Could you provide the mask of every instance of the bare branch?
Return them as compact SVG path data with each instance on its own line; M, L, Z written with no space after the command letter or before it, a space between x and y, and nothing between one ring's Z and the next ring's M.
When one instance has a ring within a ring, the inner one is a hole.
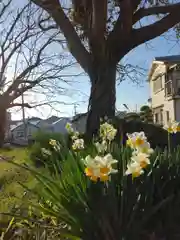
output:
M41 19L41 15L39 18L38 24L41 30L44 31L48 31L54 29L58 29L58 28L57 24L55 24L49 25L49 22L51 18L50 14L48 17ZM42 24L47 23L48 23L48 26L45 26Z
M130 49L131 49L139 45L156 37L159 36L174 26L179 22L180 22L180 13L179 15L180 8L176 9L166 16L160 20L148 26L142 27L139 29L134 29L132 34L132 38L133 40L130 45Z
M7 10L10 5L12 1L13 0L10 0L6 3L8 4L1 3L3 6L0 13L0 20L1 18L5 12L6 10L6 8Z
M91 63L91 57L81 42L74 28L63 10L59 1L57 0L43 0L45 1L39 0L32 0L34 3L41 7L48 12L62 31L67 41L69 49L72 54L77 60L85 71L89 73L92 64Z
M162 14L166 14L170 13L175 10L176 11L180 11L180 3L175 3L177 4L171 4L164 6L157 6L146 8L141 8L134 14L133 19L133 24L135 23L144 17L152 15Z

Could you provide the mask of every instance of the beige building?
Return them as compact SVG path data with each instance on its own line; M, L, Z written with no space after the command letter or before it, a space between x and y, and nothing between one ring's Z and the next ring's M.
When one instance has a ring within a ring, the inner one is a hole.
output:
M176 56L157 57L152 63L148 78L150 84L151 94L151 104L153 112L154 122L158 124L165 125L170 121L180 121L180 55L174 55Z

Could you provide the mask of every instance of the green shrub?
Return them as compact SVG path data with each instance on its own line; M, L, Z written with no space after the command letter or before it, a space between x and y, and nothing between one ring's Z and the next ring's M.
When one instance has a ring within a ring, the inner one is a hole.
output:
M43 166L47 165L48 166L52 165L48 163L51 163L50 159L58 159L58 161L61 160L62 156L66 153L67 149L68 139L68 135L64 136L58 133L39 132L35 135L35 142L30 148L30 157L31 161L35 164L36 167ZM61 147L61 154L60 154L54 149L52 145L49 144L50 139L53 139L60 143ZM43 153L42 149L45 149L51 152L51 154L50 155L46 154Z
M159 126L151 123L147 123L139 121L127 121L116 118L116 119L113 120L114 125L117 129L118 130L117 139L118 143L120 138L121 140L122 138L122 143L126 144L125 143L127 138L126 134L129 133L138 132L143 131L147 137L149 142L150 142L152 147L155 148L157 147L163 150L167 147L168 143L168 134L166 130ZM180 133L178 133L171 135L171 137L172 147L176 148L179 144L180 146Z

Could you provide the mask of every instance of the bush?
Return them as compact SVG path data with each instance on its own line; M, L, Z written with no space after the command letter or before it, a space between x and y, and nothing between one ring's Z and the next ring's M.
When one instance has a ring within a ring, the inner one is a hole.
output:
M124 145L127 139L126 133L130 133L143 131L147 137L149 142L150 142L152 147L155 148L157 147L163 150L167 147L168 143L168 134L166 130L159 126L154 124L137 121L126 121L115 118L113 122L118 131L117 137L117 141L122 138L122 143L123 141ZM180 146L180 133L176 133L178 134L171 135L171 137L172 147L176 148L179 144Z
M58 133L39 132L35 135L35 140L34 144L30 147L30 157L31 161L35 164L36 167L41 167L47 165L49 166L50 161L51 163L50 159L58 158L60 160L62 155L66 153L67 149L68 140L68 136L67 135L65 136ZM61 147L61 155L57 153L54 149L49 143L50 139L53 139L60 143ZM51 152L51 155L45 154L42 151L42 149L45 149Z

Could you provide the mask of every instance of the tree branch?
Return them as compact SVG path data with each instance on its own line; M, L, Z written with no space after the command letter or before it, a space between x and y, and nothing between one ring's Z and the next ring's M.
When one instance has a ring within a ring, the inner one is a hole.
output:
M26 103L22 104L24 103L10 103L8 107L8 108L19 107L33 108L30 104Z
M2 17L6 10L10 5L12 1L13 0L9 0L6 4L2 3L3 5L3 6L0 13L0 19Z
M41 7L48 12L62 31L67 41L69 49L72 54L87 73L89 73L92 64L91 61L91 57L90 55L81 42L74 28L66 15L63 10L59 1L57 0L43 0L45 1L37 0L32 0L35 4Z
M133 32L132 37L133 41L131 43L131 49L141 44L159 36L165 32L169 29L176 25L176 24L180 22L180 18L179 9L176 8L176 9L162 19L148 26L143 27L138 29L134 29Z
M175 10L176 11L180 10L180 3L175 3L177 4L172 4L164 6L158 6L147 8L141 8L134 14L133 19L133 24L134 24L138 21L144 17L153 15L162 14L166 14L170 13Z
M23 81L26 75L29 73L35 68L39 65L40 65L41 55L43 51L52 41L52 37L51 36L41 48L38 53L37 56L35 63L30 65L26 68L19 74L11 85L7 90L4 95L6 97L7 95L8 97L11 92L15 91L13 95L11 98L11 100L18 97L21 92L18 86L23 83ZM35 85L39 83L38 81L33 81L30 86L26 87L23 92L24 92L30 89L35 86ZM16 92L16 88L18 91L18 96L15 94Z
M159 36L180 22L180 3L169 6L153 7L146 9L142 10L146 12L141 14L143 17L145 13L150 15L153 14L162 13L166 11L170 11L171 9L171 12L163 18L156 22L150 25L136 29L132 29L131 33L129 36L119 29L119 32L114 33L114 39L110 39L110 35L109 37L110 43L109 41L109 46L111 46L112 54L114 54L114 59L117 64L121 58L131 50L135 47ZM118 27L117 25L117 30L115 31L118 31ZM140 11L139 9L137 12ZM137 17L136 13L135 14ZM121 23L116 23L119 24Z
M131 32L132 28L132 20L134 8L138 7L137 6L135 3L133 4L131 0L123 0L119 3L120 9L120 13L113 30L112 31L109 35L107 42L110 52L113 52L119 44L120 39L125 37L128 38ZM138 1L139 3L139 0Z
M93 11L92 20L92 47L94 47L93 52L97 57L100 56L102 57L103 52L104 54L105 40L106 25L107 19L107 0L103 0L99 1L95 0L92 0L92 13Z
M38 20L39 20L38 24L39 28L43 31L48 31L54 29L58 29L58 28L57 24L48 25L47 27L43 26L42 24L49 21L51 18L50 14L47 18L41 19L40 20L41 16L40 16Z

